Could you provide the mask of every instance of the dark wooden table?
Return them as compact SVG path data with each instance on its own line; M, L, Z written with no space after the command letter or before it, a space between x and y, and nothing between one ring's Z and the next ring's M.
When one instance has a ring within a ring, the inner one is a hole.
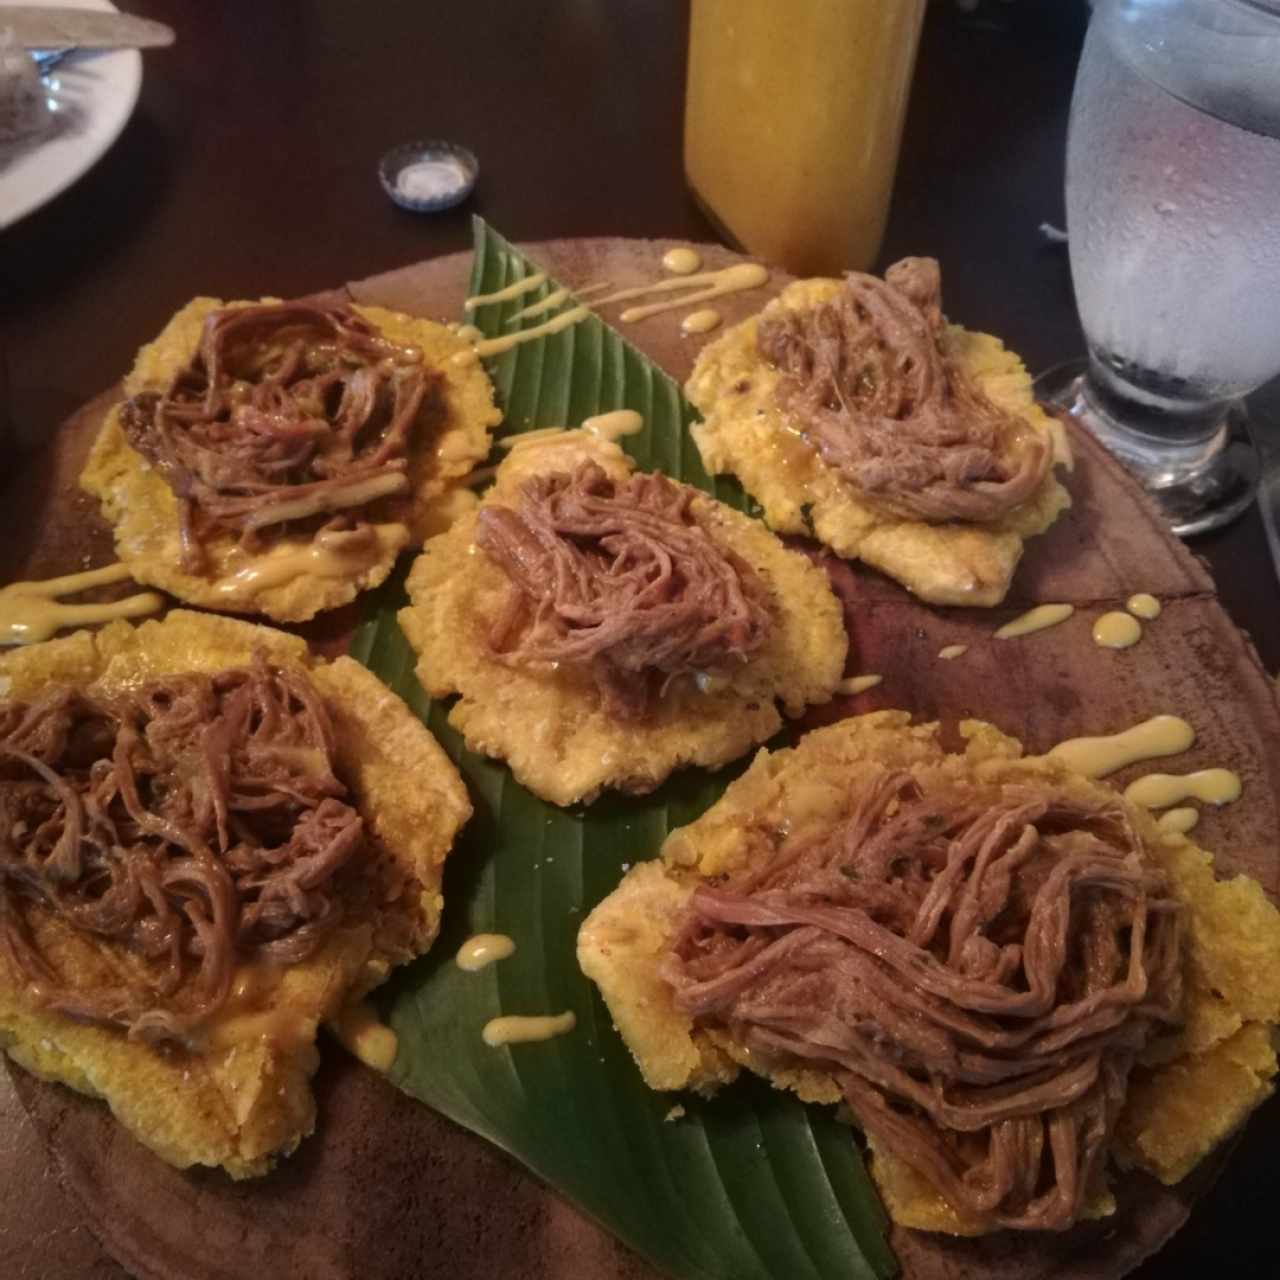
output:
M70 191L0 235L0 350L7 356L14 424L26 447L38 447L68 414L121 376L139 346L190 296L296 295L467 246L473 208L518 240L597 234L713 238L683 187L680 154L686 9L662 0L469 0L456 6L399 0L364 5L339 0L137 0L126 7L174 25L177 47L147 56L140 107L113 150ZM948 311L968 325L1003 335L1034 370L1077 354L1082 347L1065 254L1039 236L1040 222L1062 223L1062 168L1068 100L1085 21L1084 0L985 0L973 16L936 3L926 24L883 261L908 253L932 253L944 263ZM0 1276L13 1277L123 1276L88 1233L46 1163L45 1152L0 1072ZM1172 1244L1142 1270L1146 1279L1205 1272L1258 1276L1280 1274L1280 1234L1273 1230L1271 1148L1280 1141L1280 1107L1257 1116L1223 1178ZM428 218L405 213L388 202L375 177L376 160L392 144L416 137L444 137L471 145L483 166L476 197L461 209ZM1269 670L1280 668L1280 597L1256 511L1194 545L1212 564L1226 608L1252 635Z

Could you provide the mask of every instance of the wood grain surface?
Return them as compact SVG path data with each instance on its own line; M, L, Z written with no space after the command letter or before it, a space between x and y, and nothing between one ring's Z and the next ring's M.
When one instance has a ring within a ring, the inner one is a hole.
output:
M1163 711L1184 715L1197 729L1197 745L1172 766L1180 770L1223 764L1241 773L1245 792L1237 805L1206 813L1196 834L1227 872L1246 871L1279 894L1280 705L1252 647L1226 617L1203 565L1164 530L1134 483L1089 440L1077 437L1072 510L1049 534L1030 543L1007 606L997 610L939 610L922 606L895 584L862 568L833 565L833 578L845 601L859 671L883 673L881 686L822 710L821 719L886 707L906 707L924 719L988 718L1038 752L1069 735L1111 732ZM115 1125L104 1106L13 1071L13 1083L33 1128L18 1130L21 1143L42 1135L67 1189L108 1251L137 1276L158 1278L257 1277L263 1274L380 1280L447 1270L456 1277L640 1277L653 1273L641 1262L496 1150L407 1098L329 1043L316 1084L320 1115L317 1134L267 1179L236 1185L216 1171L179 1172L164 1165ZM1122 1180L1118 1215L1055 1238L1007 1235L969 1243L898 1230L893 1240L909 1277L1101 1280L1128 1272L1175 1231L1214 1170L1207 1170L1173 1190L1138 1175ZM2 495L13 535L0 546L0 581L60 573L111 559L109 535L75 478L111 395L107 392L74 415L46 448L9 476ZM470 256L458 254L352 283L350 297L440 319L459 317ZM531 245L530 254L572 285L605 278L621 286L653 278L667 242L600 238ZM1159 596L1166 607L1135 649L1117 652L1096 648L1089 635L1095 616L1141 589ZM679 310L626 328L627 336L682 381L702 340L681 336ZM1034 602L1076 604L1076 616L1058 628L1017 641L992 640L994 626ZM303 630L326 649L341 646L355 616L347 609ZM760 307L763 292L723 300L727 323ZM963 659L940 663L936 652L951 642L970 645ZM66 1267L75 1273L78 1241L68 1238ZM706 248L709 266L730 260L726 250ZM1258 1121L1275 1133L1275 1106Z

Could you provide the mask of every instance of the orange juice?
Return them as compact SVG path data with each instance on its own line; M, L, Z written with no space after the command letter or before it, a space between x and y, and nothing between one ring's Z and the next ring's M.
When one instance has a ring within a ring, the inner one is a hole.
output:
M684 146L685 171L691 189L715 221L747 250L800 275L834 274L846 268L867 269L878 254L886 218L925 0L692 0Z

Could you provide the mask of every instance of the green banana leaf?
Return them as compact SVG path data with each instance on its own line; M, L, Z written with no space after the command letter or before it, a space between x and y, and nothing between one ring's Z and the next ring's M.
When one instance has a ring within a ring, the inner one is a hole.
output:
M810 1109L757 1081L735 1085L711 1101L653 1093L645 1087L597 992L576 967L575 942L579 924L634 862L655 857L667 832L702 814L739 770L685 771L648 797L607 796L587 808L565 810L543 802L515 783L506 767L470 753L447 723L447 706L426 699L413 673L415 659L394 618L404 598L401 579L379 591L353 642L352 653L408 702L439 739L467 781L477 811L447 863L443 931L431 953L399 974L381 995L381 1009L400 1041L392 1078L406 1092L500 1146L660 1269L683 1280L892 1276L897 1267L885 1240L886 1220L850 1131L830 1110ZM578 422L594 413L629 407L645 415L646 429L623 443L642 468L658 468L742 508L742 494L733 484L708 479L686 429L696 413L670 378L594 316L560 333L521 345L488 364L508 420L503 433ZM537 269L478 218L471 293L494 292ZM574 1031L543 1043L489 1048L480 1037L486 1021L501 1014L557 1014L569 1009L577 1016ZM462 972L453 961L459 945L478 932L508 933L518 944L514 956L477 973ZM507 319L557 286L550 281L516 300L479 308L472 320L488 337L508 331Z

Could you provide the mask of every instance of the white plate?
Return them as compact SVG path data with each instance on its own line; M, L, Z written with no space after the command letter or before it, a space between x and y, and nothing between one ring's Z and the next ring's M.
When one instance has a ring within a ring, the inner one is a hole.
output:
M58 68L50 75L52 99L57 108L55 132L43 139L0 147L0 230L54 198L91 167L115 141L134 110L142 81L142 58L137 50L119 50L87 56ZM41 4L115 11L116 6L106 0L38 0ZM20 0L0 0L0 28L3 24L3 8Z

